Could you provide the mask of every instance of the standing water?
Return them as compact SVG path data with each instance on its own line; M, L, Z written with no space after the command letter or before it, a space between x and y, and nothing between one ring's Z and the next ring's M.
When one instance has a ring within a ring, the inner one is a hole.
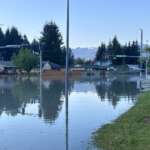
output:
M114 120L134 105L137 96L139 92L137 80L137 77L125 76L127 77L114 77L92 80L88 79L72 80L69 81L69 86L68 90L69 94L68 108L66 108L65 97L65 83L61 80L43 80L42 85L40 87L39 78L23 79L9 77L1 78L0 83L0 150L85 150L89 148L89 144L91 140L92 134L94 132L103 125Z

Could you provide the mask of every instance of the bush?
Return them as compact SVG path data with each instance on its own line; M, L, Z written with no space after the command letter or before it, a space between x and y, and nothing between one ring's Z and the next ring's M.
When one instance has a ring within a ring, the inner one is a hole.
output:
M38 57L33 54L29 49L23 49L25 48L21 49L18 55L14 56L13 55L13 59L12 57L13 61L17 68L25 70L28 74L30 74L31 70L37 66L38 64Z

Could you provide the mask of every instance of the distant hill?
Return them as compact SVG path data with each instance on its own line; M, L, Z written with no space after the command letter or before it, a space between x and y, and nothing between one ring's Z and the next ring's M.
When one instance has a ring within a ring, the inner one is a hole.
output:
M91 60L94 59L96 54L97 48L83 48L77 47L79 48L72 49L73 55L74 53L75 58L81 58L86 60L90 60L89 59Z
M74 53L75 58L80 58L88 60L90 59L90 60L95 58L96 52L97 52L97 48L96 47L92 47L86 48L87 47L83 48L80 47L72 49L73 55ZM145 44L143 45L144 49L145 49L147 45Z

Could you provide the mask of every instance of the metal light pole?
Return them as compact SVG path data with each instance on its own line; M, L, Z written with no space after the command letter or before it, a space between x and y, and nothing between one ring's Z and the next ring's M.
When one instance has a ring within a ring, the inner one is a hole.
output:
M68 76L69 70L69 20L70 14L69 16L70 11L69 13L70 9L70 1L68 0L66 0L67 4L67 20L66 35L66 61L65 76L65 89L66 105L66 113L65 111L66 115L66 150L70 149L69 148L69 141L68 143L69 135L69 127L68 123L69 125L69 121L68 112L69 112L68 105L69 107L68 100L68 78L69 74Z
M42 81L42 55L41 44L39 42L39 46L40 58L40 81Z
M70 6L69 0L67 0L67 33L66 33L66 75L68 75L68 71L69 71L69 20L70 18L69 18L71 16L69 15L70 8L69 8ZM67 76L66 77L67 77Z

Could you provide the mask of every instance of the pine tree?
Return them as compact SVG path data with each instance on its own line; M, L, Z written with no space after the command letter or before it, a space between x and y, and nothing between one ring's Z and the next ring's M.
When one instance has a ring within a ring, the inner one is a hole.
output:
M4 46L4 34L1 28L0 29L0 46Z
M118 40L116 36L115 36L113 40L112 41L112 47L111 51L113 51L111 53L113 57L113 60L112 61L114 65L119 65L123 63L123 58L118 58L117 55L123 55L123 53L121 45Z
M63 45L63 39L58 27L54 22L49 22L51 23L46 24L43 29L41 40L43 55L43 60L58 64L62 66L66 65L65 64L66 52L66 50ZM69 60L70 60L70 64L73 60L73 55L70 49Z
M30 43L26 35L24 35L23 38L23 44L28 45L30 45Z
M63 43L62 36L57 25L53 22L49 22L51 23L46 24L44 27L42 34L41 43L43 43L43 60L53 62L51 63L61 64L62 51L62 47Z
M17 28L13 27L12 27L10 31L9 40L9 44L16 45L22 44L23 43L23 39L20 33L19 33Z
M101 62L105 61L106 57L106 46L103 42L100 47L99 46L97 51L95 60Z
M19 33L17 28L13 27L11 29L7 29L5 35L5 40L4 45L19 45L23 44L24 40L25 40L24 37L22 37L20 33ZM14 54L18 54L19 50L18 48L14 49L15 48L5 48L7 49L3 49L3 55L2 53L4 60L9 61L7 60L11 60L11 59ZM27 41L27 36L26 39Z
M0 29L0 46L4 46L5 39L4 38L4 34L1 28ZM0 49L0 60L3 60L3 49Z
M126 62L128 64L138 64L139 60L138 56L139 56L140 55L139 50L138 42L137 41L133 41L131 45L130 41L129 43L125 51L126 51L126 55L130 57L127 57ZM133 56L137 56L138 57L131 57Z
M35 52L39 52L39 42L35 39L34 39L31 44L31 49Z

